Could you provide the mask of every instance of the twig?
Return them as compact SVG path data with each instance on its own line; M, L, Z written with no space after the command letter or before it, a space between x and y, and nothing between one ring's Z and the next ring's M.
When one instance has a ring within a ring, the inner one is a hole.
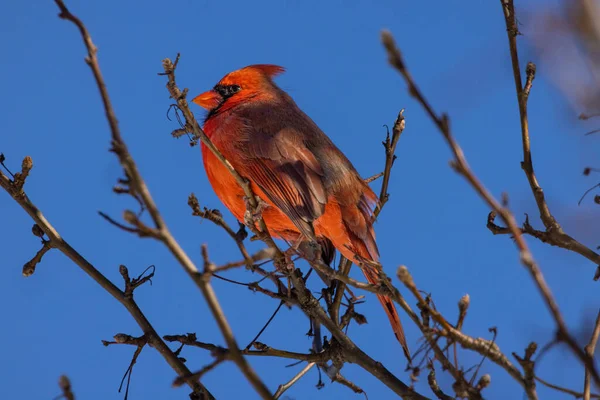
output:
M541 378L537 376L534 379L543 385L547 387L573 396L577 399L583 398L584 397L584 393L575 391L570 389L559 386L546 381ZM596 394L591 394L589 398L600 399L600 395Z
M438 399L443 400L454 400L454 398L450 396L445 394L439 386L436 379L435 370L432 363L431 365L430 363L428 378L428 383L432 391L436 396Z
M243 355L265 357L274 357L311 362L325 362L329 359L329 355L326 351L318 354L310 353L312 354L298 353L272 348L260 342L253 342L254 350L249 349L239 350ZM221 355L227 359L231 359L231 353L228 349L212 344L198 341L195 333L189 333L185 335L166 335L162 338L169 342L178 342L190 346L201 348L215 354Z
M24 277L28 277L32 275L35 271L37 264L40 263L43 257L49 250L53 248L52 241L42 240L43 247L34 255L34 257L23 266L22 273ZM36 226L38 225L33 225Z
M598 340L600 336L600 310L596 319L596 320L593 332L589 342L585 347L585 353L593 360L595 350ZM590 398L591 385L590 384L590 372L587 366L585 370L584 385L584 392L583 396L584 400L589 400Z
M478 194L502 219L512 233L519 252L521 262L526 268L530 274L557 325L558 335L571 349L584 364L591 369L594 380L600 384L600 376L592 361L583 351L569 332L563 317L549 287L546 282L540 269L533 257L517 225L512 213L490 194L469 167L463 152L451 133L449 122L449 117L445 114L439 117L416 85L403 60L401 54L389 32L385 31L382 34L382 40L388 54L390 64L402 75L408 86L409 92L422 106L443 135L453 154L454 159L451 165L458 173L464 177Z
M261 397L265 399L272 399L272 395L268 389L248 363L241 353L230 326L227 321L213 289L209 282L210 274L199 274L197 271L194 275L194 280L202 292L215 319L231 353L231 358L237 365ZM202 252L205 271L209 271L211 264L208 257L207 245L202 245Z
M147 268L136 278L132 279L129 277L128 268L124 265L120 265L119 271L123 278L125 283L125 287L124 294L129 297L133 297L133 293L136 288L142 285L147 282L151 282L149 283L152 284L152 280L151 280L154 276L156 267L152 265ZM152 272L149 274L144 276L145 273L152 268Z
M536 393L535 376L534 370L535 366L535 362L531 359L535 353L537 349L537 345L535 342L531 342L525 350L524 358L522 358L513 352L513 357L515 357L523 369L524 373L524 381L526 385L526 391L529 393Z
M534 63L528 62L526 69L526 83L523 87L516 39L518 31L514 5L513 0L501 0L506 25L515 86L519 108L523 153L523 161L521 165L527 178L538 208L541 220L545 226L547 235L546 242L577 253L593 262L598 266L600 265L600 255L582 244L567 234L552 214L546 201L543 190L540 185L535 174L532 160L529 129L527 110L527 103L536 69Z
M146 343L138 345L132 357L130 364L123 377L118 391L121 392L125 379L127 379L124 400L127 400L129 391L133 368L136 363L139 356Z
M280 302L278 306L265 324L258 333L250 342L246 347L245 349L247 350L251 348L253 344L257 341L272 321L277 314L281 308L285 303L284 299Z
M395 154L397 144L405 127L404 109L401 109L394 124L392 131L393 131L391 139L388 131L385 141L382 143L385 149L385 154L386 154L382 185L379 198L379 204L374 213L375 218L378 216L382 208L389 199L389 193L387 192L393 164L397 157Z
M373 218L376 220L389 198L388 187L392 169L394 162L397 157L395 154L397 145L405 127L404 109L400 109L392 130L392 136L390 140L389 128L387 132L386 138L382 143L385 150L385 164L383 174L382 186L380 192L379 199L379 203L374 211ZM336 284L336 292L329 312L333 320L339 322L339 310L343 295L346 289L346 284L339 280ZM340 263L338 269L341 276L348 276L352 265L351 261L341 257ZM377 179L379 174L372 178Z
M355 393L360 394L364 394L366 399L368 399L364 390L346 378L338 372L334 377L332 380L333 381L349 388Z
M21 207L33 220L49 239L51 245L70 259L128 310L146 336L150 344L156 349L179 376L191 374L183 362L176 356L162 340L134 300L125 296L123 292L110 281L80 254L66 242L46 219L42 213L29 199L27 195L19 193L7 176L0 172L0 185ZM188 384L197 395L205 399L215 399L203 385L190 380Z
M69 379L66 375L61 375L58 382L60 388L63 394L54 400L58 399L63 398L66 400L75 400L75 397L72 391L72 388L71 383Z
M279 399L283 394L286 391L304 376L309 370L313 368L316 364L315 362L310 362L297 374L289 381L284 384L279 385L274 395L274 399Z
M55 0L61 11L59 16L74 23L79 29L88 53L86 60L92 71L101 95L112 138L112 150L117 156L125 173L131 194L140 199L152 218L155 226L150 232L164 243L201 290L218 325L228 345L235 354L234 361L263 399L271 399L272 397L268 389L245 360L239 353L237 344L213 291L207 280L202 279L195 265L172 236L155 203L122 137L114 111L102 76L97 57L97 50L84 24L66 8L62 0ZM125 219L143 232L141 223L135 214L125 214Z
M204 374L212 370L222 363L225 359L221 357L216 357L212 362L208 364L198 371L193 373L189 378L196 380L200 380ZM177 377L174 381L172 385L174 387L178 387L184 384L185 380L181 377Z
M383 177L384 173L383 172L379 172L381 173L378 173L363 180L367 183L370 183L382 177Z
M456 329L444 319L440 313L428 305L417 288L411 275L405 266L401 266L398 270L397 275L400 280L418 301L421 307L425 307L431 316L443 329L440 334L449 336L465 348L471 349L479 353L487 356L487 357L506 371L519 383L526 389L527 389L524 379L519 371L508 359L501 351L496 343L480 338L473 338L466 335ZM537 399L537 396L532 393L527 393L530 398Z

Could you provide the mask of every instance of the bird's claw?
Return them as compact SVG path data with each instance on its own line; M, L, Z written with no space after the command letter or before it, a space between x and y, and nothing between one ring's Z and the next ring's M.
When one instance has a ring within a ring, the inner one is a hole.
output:
M244 220L245 218L246 225L254 225L258 220L262 218L262 213L269 205L257 196L255 198L257 203L257 207L253 209L249 201L248 197L244 196L244 202L246 206L246 211L244 215Z

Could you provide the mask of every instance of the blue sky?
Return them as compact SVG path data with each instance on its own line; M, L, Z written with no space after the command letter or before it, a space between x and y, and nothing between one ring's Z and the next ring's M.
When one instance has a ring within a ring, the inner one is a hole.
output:
M164 117L170 102L163 77L158 76L163 58L182 53L177 81L195 95L213 86L225 73L252 63L276 63L288 69L277 81L349 157L364 177L382 170L384 124L392 125L399 109L405 108L406 126L390 184L391 198L376 226L383 263L390 276L401 263L408 266L420 288L432 293L437 307L453 321L460 297L468 292L472 301L463 330L472 336L490 338L489 327L498 327L497 343L506 354L521 353L532 339L543 345L553 338L553 323L508 237L493 237L485 227L488 208L449 167L450 151L417 103L408 96L402 79L389 67L378 36L382 27L392 30L414 76L436 109L450 113L454 133L475 172L496 196L506 191L518 219L528 212L535 227L542 227L521 166L519 120L500 2L294 1L241 2L176 1L106 2L69 1L70 9L85 21L99 49L100 63L126 140L157 203L178 241L198 263L200 243L207 243L213 260L218 264L239 258L234 245L221 230L192 218L186 204L188 193L195 192L203 206L222 209L203 172L199 150L169 136L178 125ZM133 276L152 264L157 266L155 282L136 291L136 300L160 334L196 332L200 341L224 344L198 290L167 251L152 240L142 240L108 225L97 214L98 209L117 217L135 202L110 191L121 171L115 157L108 153L109 131L92 75L83 61L85 51L74 25L58 19L53 1L35 3L9 2L0 15L3 87L0 104L3 126L0 148L15 171L24 155L32 156L35 166L26 186L27 193L66 240L108 277L121 285L118 266L125 263ZM134 349L127 346L104 348L100 341L120 332L139 335L140 330L125 310L63 255L50 251L32 278L21 277L21 266L38 251L39 240L30 234L31 220L6 194L0 194L2 259L0 286L4 329L0 330L0 398L46 399L58 394L57 379L63 372L71 378L78 400L122 399L117 389ZM545 76L545 65L541 62L530 99L530 122L535 167L553 212L569 233L590 247L598 245L597 207L589 199L578 208L578 198L594 181L581 175L582 168L597 162L598 138L582 136L595 121L580 122ZM582 257L527 239L576 337L586 342L599 305L593 265ZM214 281L214 286L239 342L244 345L253 338L278 304L241 287ZM369 325L351 327L350 336L367 352L407 382L402 353L375 298L370 295L359 310L369 318ZM185 399L189 390L170 388L174 373L155 350L144 349L135 367L130 392L131 399ZM307 352L308 321L296 310L283 309L260 340L274 347ZM584 369L559 347L547 354L536 370L543 379L581 390ZM205 376L204 382L218 399L257 397L233 364L226 364ZM318 392L316 371L312 371L286 394L293 399L361 398L344 387L329 383ZM522 390L503 371L486 361L481 369L493 376L486 394L489 399L523 398ZM302 367L285 368L285 360L261 358L249 360L273 391ZM393 392L355 366L346 364L342 373L365 389L371 399L393 399ZM183 353L193 371L212 361L209 353L187 347ZM402 314L411 348L416 349L420 334ZM467 369L481 360L476 354L463 353L459 361ZM241 269L226 276L250 282L255 277ZM540 398L559 399L566 397L539 386ZM535 56L522 37L522 63ZM448 392L452 381L438 370L439 381ZM542 2L516 2L531 11ZM416 387L428 394L424 374Z

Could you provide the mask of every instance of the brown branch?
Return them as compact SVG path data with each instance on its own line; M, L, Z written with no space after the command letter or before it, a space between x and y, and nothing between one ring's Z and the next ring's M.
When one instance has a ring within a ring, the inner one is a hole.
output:
M6 175L0 172L0 185L21 207L34 221L49 239L51 245L70 259L113 297L124 306L135 320L147 338L149 343L156 349L179 376L188 375L191 373L183 362L176 356L162 340L134 300L128 297L80 254L65 241L48 221L37 207L31 202L26 194L20 192ZM186 381L193 391L204 399L213 399L213 397L205 387L197 382Z
M351 381L346 378L338 372L332 379L332 381L338 383L351 389L354 393L359 394L364 394L367 399L365 391L357 385Z
M428 313L443 329L437 333L443 336L447 336L457 342L464 348L473 350L487 357L506 371L519 383L527 390L524 378L518 370L508 359L502 352L496 343L482 338L473 338L463 333L451 325L438 311L431 307L427 301L423 298L407 268L404 265L398 268L397 275L399 279L407 288L418 301L419 307L426 309ZM537 399L536 393L528 393L529 399Z
M443 400L454 400L454 398L450 396L445 394L439 386L436 379L435 371L433 367L433 364L430 365L430 370L428 376L428 383L432 391L436 396L438 399Z
M384 174L385 173L381 172L379 173L378 173L365 179L364 178L365 183L370 183L384 176Z
M33 167L33 162L31 156L26 156L22 162L21 171L14 175L13 183L17 191L23 194L23 188L26 180L30 172Z
M124 219L139 229L141 233L148 233L161 241L171 252L202 292L217 323L228 345L235 354L234 361L263 399L271 399L272 395L243 357L239 353L237 344L213 291L207 280L203 279L189 257L172 236L155 203L122 137L114 111L102 76L97 57L97 50L84 24L66 8L62 0L55 0L61 11L59 16L74 23L79 29L88 53L86 60L92 71L101 95L112 138L112 150L117 156L125 173L130 194L140 199L152 218L156 228L144 229L144 226L133 212L125 212Z
M254 350L249 349L239 350L241 354L250 356L269 357L274 357L311 362L326 362L331 358L327 352L315 354L293 352L272 348L259 342L252 343L256 349ZM198 341L195 333L189 333L185 335L166 335L162 338L169 342L177 342L189 346L197 347L209 351L214 355L222 356L226 359L232 359L232 353L229 349L216 345Z
M513 214L497 200L490 193L483 185L469 167L463 152L451 133L449 122L449 117L445 114L438 116L417 86L408 70L391 34L385 30L382 34L382 41L387 51L390 64L401 74L408 86L409 93L418 101L438 128L452 151L454 159L451 165L456 171L466 179L478 195L487 203L489 207L497 213L512 233L519 252L521 262L529 272L553 318L557 326L557 334L560 339L565 342L583 363L592 370L592 375L595 381L600 384L600 377L592 359L586 355L569 332L563 317L549 287L546 282L540 269L533 257L517 225Z
M212 370L222 363L225 359L221 357L216 357L212 362L208 364L198 371L194 373L190 376L188 378L196 380L200 380L203 375ZM173 383L173 387L178 387L183 385L186 381L181 377L177 377Z
M516 38L518 34L517 22L513 0L501 0L506 25L514 79L519 108L523 153L523 159L521 166L527 178L540 214L540 218L546 229L546 236L544 242L575 252L579 254L600 266L600 255L565 233L561 226L552 214L546 201L544 193L535 174L532 160L528 118L527 102L536 70L535 64L528 62L526 69L526 83L523 87Z
M298 373L290 380L284 384L279 385L274 395L274 399L279 399L283 394L286 391L304 376L309 370L313 368L316 364L315 362L310 362Z
M595 350L598 340L600 336L600 310L596 319L596 320L593 332L589 342L585 347L585 351L588 356L593 360ZM591 391L590 378L590 372L587 366L585 370L584 387L584 392L583 396L584 400L589 400Z
M37 252L31 260L24 264L22 271L23 277L28 277L32 275L35 271L37 264L41 262L43 257L49 250L53 248L52 241L42 240L43 247ZM36 226L38 225L33 225Z
M62 375L59 379L58 383L62 393L58 398L63 398L66 400L75 400L75 397L73 393L71 383L69 379L66 375Z
M395 154L397 145L401 135L404 131L405 125L404 109L400 109L392 130L392 135L391 139L388 131L385 139L382 143L385 150L385 163L384 170L382 174L383 178L379 198L379 203L374 211L374 221L378 216L389 198L388 187L392 169L394 162L397 157ZM331 306L329 310L332 319L337 322L339 321L339 311L344 293L347 285L342 281L338 281L336 285L336 292ZM352 265L351 261L341 257L340 263L338 269L340 274L344 276L348 276ZM379 174L374 177L369 179L373 180L378 178Z
M535 353L537 349L537 345L535 342L531 342L525 350L524 357L521 357L517 354L513 352L513 357L515 357L521 366L524 372L524 381L526 388L527 393L536 393L535 376L534 370L535 366L535 362L531 359Z
M568 394L575 397L577 399L583 398L584 397L584 393L575 391L571 389L565 388L548 382L537 376L535 378L538 382L547 387L558 391L564 393ZM589 398L600 399L600 395L595 394L591 394Z

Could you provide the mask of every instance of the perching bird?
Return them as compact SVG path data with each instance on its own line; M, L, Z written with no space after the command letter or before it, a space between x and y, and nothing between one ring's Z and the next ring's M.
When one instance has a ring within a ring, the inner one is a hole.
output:
M379 259L373 226L373 211L379 200L345 156L306 114L300 110L291 97L273 82L273 77L285 71L283 67L272 65L251 65L226 75L210 90L195 97L193 102L208 110L203 129L215 146L240 174L251 182L252 191L267 205L262 211L262 216L272 235L294 243L304 240L325 243L329 241L345 257L359 265L370 283L378 283L378 272L371 264ZM244 221L246 206L245 194L229 171L203 143L202 145L203 162L210 182L218 197L240 222ZM399 316L390 298L378 295L398 340L409 360L410 355Z

